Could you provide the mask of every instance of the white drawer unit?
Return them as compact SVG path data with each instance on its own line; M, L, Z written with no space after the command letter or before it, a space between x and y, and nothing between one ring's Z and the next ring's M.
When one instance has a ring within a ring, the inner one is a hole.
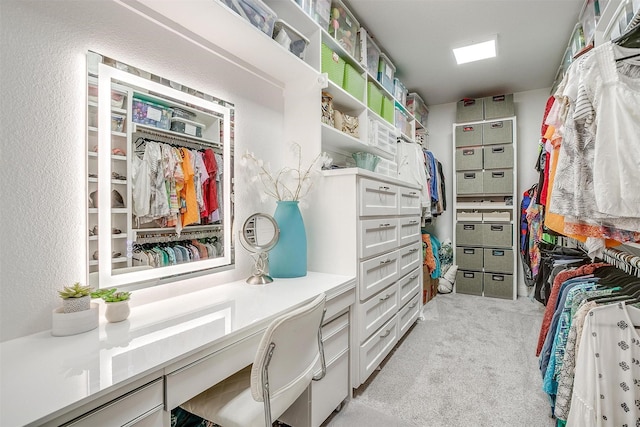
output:
M397 245L398 241L402 239L401 232L408 233L415 233L414 227L403 224L402 230L398 224L398 220L394 218L385 218L380 220L376 219L364 220L360 221L360 253L362 258L366 258L375 255L394 249ZM417 226L419 232L419 220Z
M397 313L399 307L398 302L398 286L390 286L360 305L357 310L358 314L358 318L360 342L364 341L365 338L370 336L373 332Z
M398 279L399 263L399 251L395 251L383 254L376 257L360 263L359 297L360 301L364 301L376 293L394 283Z
M394 178L372 173L358 169L351 172L347 170L326 171L322 182L315 191L322 193L316 198L323 201L311 207L312 214L322 219L322 229L314 233L314 241L310 242L310 250L331 247L336 250L317 252L310 260L310 269L346 274L356 274L357 292L352 325L350 372L352 388L359 388L395 345L400 330L397 326L399 311L417 295L421 295L422 281L421 189L416 185ZM408 316L404 315L403 322L415 321L414 311ZM418 304L411 310L422 310L422 298L417 298Z
M422 242L417 242L410 245L399 249L399 263L398 267L399 275L398 277L402 277L422 264Z
M397 314L379 329L365 342L360 346L359 369L360 378L368 378L394 347L398 340L398 330L397 326L398 318Z
M402 307L412 298L412 296L420 290L422 284L420 278L421 280L420 270L422 269L417 268L405 276L401 278L398 282L399 292L399 306Z
M361 178L359 186L360 194L359 193L360 207L360 212L362 216L395 215L398 211L399 201L398 186L388 183L365 178Z
M398 224L399 236L398 245L401 246L420 241L421 239L421 226L419 217L402 217L398 219Z
M408 330L413 324L419 315L420 309L420 293L415 293L407 304L401 308L398 314L398 339L402 338L402 337Z

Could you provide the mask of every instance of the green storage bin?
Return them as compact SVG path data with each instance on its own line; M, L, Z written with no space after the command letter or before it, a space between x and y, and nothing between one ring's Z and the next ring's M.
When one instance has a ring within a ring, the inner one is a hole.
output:
M377 87L373 82L367 82L367 106L374 112L380 116L382 116L382 105L383 95Z
M356 69L349 64L345 64L344 77L343 88L350 94L362 102L364 99L365 79Z
M387 121L392 124L394 124L395 114L394 101L387 97L383 95L382 104L382 117Z
M323 42L322 47L322 71L327 73L329 79L339 86L343 86L345 70L345 62L339 55L326 45Z

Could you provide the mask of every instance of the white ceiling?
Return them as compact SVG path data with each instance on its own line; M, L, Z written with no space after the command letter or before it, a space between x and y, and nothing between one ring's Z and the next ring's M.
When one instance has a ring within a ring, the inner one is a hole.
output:
M583 0L346 0L346 4L397 68L396 74L410 91L417 91L429 106L457 101L467 96L471 98L551 87L583 4ZM457 66L451 49L469 41L479 40L494 33L498 35L498 58Z

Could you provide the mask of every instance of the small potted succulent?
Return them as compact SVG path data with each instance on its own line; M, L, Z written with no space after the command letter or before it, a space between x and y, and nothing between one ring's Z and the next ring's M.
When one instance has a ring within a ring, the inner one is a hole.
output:
M90 308L92 288L89 286L84 286L77 282L70 286L65 286L62 290L57 292L63 301L63 313L72 313L91 309Z
M106 306L105 316L108 322L113 323L123 321L127 319L130 313L129 300L132 293L124 291L119 291L115 288L110 289L106 289L100 296L105 302Z

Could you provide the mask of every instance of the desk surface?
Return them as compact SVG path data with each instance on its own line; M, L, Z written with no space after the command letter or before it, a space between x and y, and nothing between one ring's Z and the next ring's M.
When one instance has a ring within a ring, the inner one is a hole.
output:
M278 279L269 285L251 286L242 281L221 285L161 301L132 308L130 318L124 322L109 324L101 317L99 327L92 331L68 337L52 337L48 331L0 343L0 426L17 426L45 420L64 413L70 408L89 401L136 379L140 378L211 346L229 345L264 328L277 315L310 300L323 291L329 298L354 286L354 277L310 273L306 277L294 279Z

